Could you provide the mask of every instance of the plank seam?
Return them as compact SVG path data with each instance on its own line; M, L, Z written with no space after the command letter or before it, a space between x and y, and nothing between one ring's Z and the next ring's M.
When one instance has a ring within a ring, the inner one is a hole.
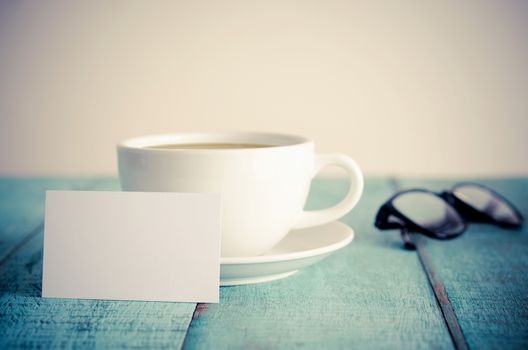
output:
M0 258L0 268L8 261L11 256L12 256L40 232L44 227L44 221L41 221L40 224L27 234L13 247L9 250L1 257Z
M44 219L42 219L38 225L32 230L21 238L15 245L0 257L0 268L18 251L29 242L33 238L38 235L39 232L44 229ZM99 182L101 182L104 180L97 179L88 184L75 189L73 190L89 190L95 188Z
M193 321L197 320L207 307L207 304L201 303L197 303L195 307L195 309L192 316L189 321L182 344L182 345L181 349L185 349L185 345L188 337L189 331L191 327Z
M419 260L424 271L427 277L443 316L445 322L454 345L455 349L460 350L470 349L468 345L455 313L453 309L447 293L440 277L433 267L433 264L425 247L424 239L421 237L415 237L415 239Z
M431 258L426 248L425 239L419 235L412 235L412 238L415 243L418 257L422 269L426 276L430 286L433 292L438 306L440 310L455 349L460 350L465 350L470 349L457 318L448 295L446 291L443 283L439 275L434 268ZM401 187L395 177L391 177L389 180L395 191L401 190Z

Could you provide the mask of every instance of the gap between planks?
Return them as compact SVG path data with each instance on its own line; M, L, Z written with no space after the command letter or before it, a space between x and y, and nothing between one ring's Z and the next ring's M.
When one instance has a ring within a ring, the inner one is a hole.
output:
M44 219L43 217L38 225L26 234L16 243L1 256L0 257L0 268L18 251L36 236L44 229ZM96 188L99 183L104 180L94 180L87 184L73 189L67 189L70 190L79 190L77 191L90 190Z
M44 226L44 221L41 221L39 225L38 225L31 231L27 234L23 236L24 237L18 241L15 245L4 254L0 257L0 268L8 261L11 256L12 256L34 237L43 230Z
M430 256L426 248L426 239L419 234L412 234L411 236L416 246L417 255L423 270L427 277L430 286L435 296L435 298L440 309L455 349L460 350L468 350L469 347L454 311L443 283L439 275L435 269ZM402 189L395 177L391 177L389 181L395 192Z
M199 318L201 314L207 310L208 304L206 303L197 303L194 311L188 326L183 340L181 349L187 349L186 344L188 337L189 330L193 321L195 321Z

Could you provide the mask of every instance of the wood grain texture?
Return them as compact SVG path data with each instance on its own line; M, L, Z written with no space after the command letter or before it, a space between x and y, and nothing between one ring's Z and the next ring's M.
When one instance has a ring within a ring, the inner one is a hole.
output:
M352 244L316 265L309 267L286 279L263 284L222 288L220 305L203 305L195 314L183 348L195 349L296 348L373 348L377 349L452 348L452 343L433 295L415 253L402 250L399 236L378 232L373 226L374 215L379 206L393 190L389 181L381 179L367 179L365 194L358 207L342 220L355 229L356 237ZM339 180L316 180L309 204L310 209L323 207L333 204L346 192L346 182Z
M528 342L528 229L526 222L523 230L507 230L484 224L471 224L467 232L459 238L449 241L438 241L427 238L427 249L437 272L442 280L462 330L470 347L477 349L494 349L498 348L519 349L526 349ZM508 180L474 180L497 190L518 207L524 216L528 219L528 179L510 179ZM455 181L421 181L415 178L398 181L404 188L423 187L435 190L449 189Z
M84 300L62 299L41 299L42 246L43 236L41 230L22 247L9 257L0 269L0 349L71 348L180 348L195 307L193 303L164 303L125 301ZM42 220L42 212L27 203L23 205L13 200L16 209L9 209L10 216L0 215L0 222L8 221L12 223L3 227L2 236L10 237L33 226L27 225L16 226L16 222L24 223L28 220L35 222ZM26 188L33 188L25 199L32 197L34 206L41 208L43 204L42 187L25 184L20 185ZM113 179L96 179L97 189L104 190L117 189L117 181ZM70 188L70 183L57 180L55 188Z

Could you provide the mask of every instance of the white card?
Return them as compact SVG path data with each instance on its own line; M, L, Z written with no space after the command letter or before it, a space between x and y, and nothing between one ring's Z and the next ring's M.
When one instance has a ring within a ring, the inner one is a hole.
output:
M220 196L216 194L125 192L47 191L46 196L42 297L97 299L197 302L219 302L221 209Z

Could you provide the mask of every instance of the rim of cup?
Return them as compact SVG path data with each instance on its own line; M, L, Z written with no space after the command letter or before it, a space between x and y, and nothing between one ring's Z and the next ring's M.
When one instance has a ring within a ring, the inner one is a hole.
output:
M116 146L121 149L127 149L142 150L150 152L230 152L265 151L309 145L313 144L313 141L305 137L296 135L280 133L266 132L240 132L234 131L232 132L187 132L156 134L142 136L130 138L120 141ZM180 149L176 148L167 149L159 148L152 148L152 146L181 143L182 144L211 143L224 143L259 144L272 145L271 147L237 148L219 148L215 149L209 148L193 148L195 149L184 148Z

